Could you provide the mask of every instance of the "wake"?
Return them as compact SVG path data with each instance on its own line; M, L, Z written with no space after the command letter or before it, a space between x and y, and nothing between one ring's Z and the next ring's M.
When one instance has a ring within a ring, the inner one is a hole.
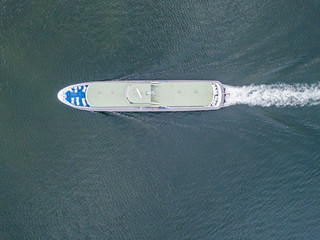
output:
M309 85L307 84L298 84L290 85L286 84L260 85L254 85L238 87L225 85L226 91L226 101L225 106L229 106L239 104L247 104L251 106L261 106L265 107L274 106L280 107L289 106L310 106L320 104L320 82L318 83Z

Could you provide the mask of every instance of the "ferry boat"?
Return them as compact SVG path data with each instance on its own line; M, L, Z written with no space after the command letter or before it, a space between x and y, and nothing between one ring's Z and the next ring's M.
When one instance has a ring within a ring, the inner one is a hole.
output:
M225 90L223 85L219 81L205 80L167 80L153 81L141 80L139 81L107 81L89 82L71 85L60 90L57 95L58 99L63 103L74 108L82 110L101 112L154 112L177 111L191 111L218 110L224 105Z

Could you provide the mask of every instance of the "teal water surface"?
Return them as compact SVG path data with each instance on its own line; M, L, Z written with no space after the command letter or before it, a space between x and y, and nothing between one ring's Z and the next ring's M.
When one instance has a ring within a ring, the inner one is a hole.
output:
M55 96L62 87L81 82L103 80L214 79L231 86L241 86L267 84L318 84L320 79L320 1L270 1L208 0L198 1L42 1L2 0L0 7L0 239L320 239L320 105L308 106L269 107L242 105L233 105L217 111L200 112L104 114L79 111L61 104Z

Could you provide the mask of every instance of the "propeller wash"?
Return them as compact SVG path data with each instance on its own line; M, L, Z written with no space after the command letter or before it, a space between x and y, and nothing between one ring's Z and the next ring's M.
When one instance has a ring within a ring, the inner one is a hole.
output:
M264 85L259 85L241 86L243 87L235 86L231 86L225 85L226 93L225 102L224 106L228 106L240 104L246 104L252 106L261 106L265 107L274 106L280 107L289 106L310 106L320 104L320 82L313 84L293 84L293 85L278 83L280 84Z

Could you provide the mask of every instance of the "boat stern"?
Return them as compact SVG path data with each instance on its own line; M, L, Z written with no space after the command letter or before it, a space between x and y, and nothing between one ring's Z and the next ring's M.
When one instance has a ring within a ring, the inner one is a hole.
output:
M216 109L221 109L219 108L223 107L224 103L225 92L224 87L222 83L218 81L214 81L213 83L212 81L213 94L213 98L210 106L211 106Z

